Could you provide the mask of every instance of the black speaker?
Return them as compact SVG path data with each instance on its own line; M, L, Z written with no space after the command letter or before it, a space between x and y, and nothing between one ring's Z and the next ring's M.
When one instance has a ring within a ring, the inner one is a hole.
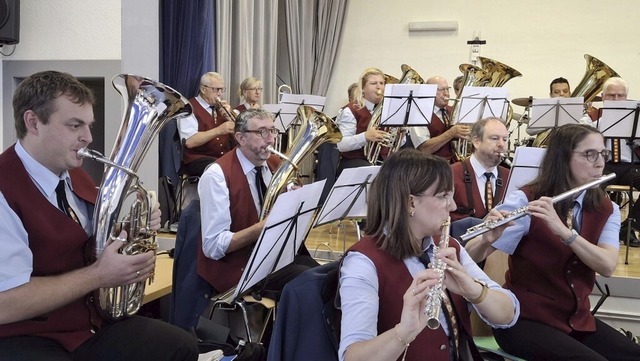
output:
M0 0L0 44L17 44L19 40L20 12L20 0Z

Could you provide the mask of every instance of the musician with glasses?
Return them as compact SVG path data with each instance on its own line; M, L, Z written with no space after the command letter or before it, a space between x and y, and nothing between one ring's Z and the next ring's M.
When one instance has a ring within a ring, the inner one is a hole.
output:
M224 80L221 75L215 72L207 72L201 76L198 96L188 100L193 110L193 114L178 120L178 130L183 144L182 167L181 173L191 176L200 176L206 167L220 157L228 152L233 148L232 135L234 131L234 123L228 114L232 110L223 98L226 90ZM227 110L220 109L221 105Z
M91 129L95 123L93 107L95 102L94 93L70 74L46 70L27 77L18 85L13 98L15 129L19 140L0 155L0 261L0 360L197 360L196 339L183 330L162 321L134 315L117 321L107 321L102 316L92 292L100 288L110 288L144 281L152 274L156 256L151 252L129 255L120 254L119 250L125 243L116 240L108 245L93 264L88 264L87 251L94 248L93 210L98 194L95 183L81 167L84 160L77 156L78 149L88 147L92 141ZM160 211L154 210L151 215L151 228L156 231L160 226ZM126 238L126 231L118 236Z
M261 81L253 77L248 77L241 82L238 94L241 100L241 104L235 107L234 109L241 113L249 109L256 109L261 107L260 102L263 89Z
M594 288L596 273L608 278L612 275L618 262L619 248L618 236L620 225L620 212L618 206L609 199L600 187L584 190L567 199L553 203L552 197L594 181L603 175L604 167L611 154L606 148L602 134L588 125L568 124L553 130L537 178L519 190L508 195L503 204L490 212L498 217L525 206L529 215L514 221L495 242L479 238L469 241L465 247L475 261L480 261L496 250L509 254L509 266L504 287L514 292L521 304L520 318L512 328L493 330L495 338L502 349L515 356L530 360L640 360L640 345L635 344L624 335L592 315L588 298Z
M259 219L267 189L274 171L280 160L266 148L272 146L277 132L272 114L260 109L249 109L239 115L235 124L235 139L238 145L233 150L217 160L203 174L197 187L200 201L202 236L198 253L198 273L218 292L222 293L237 285L247 264L254 245L267 221ZM301 255L296 256L294 263L269 276L266 286L267 290L281 290L284 284L307 269L318 265L310 256L303 245L300 250Z
M452 144L452 140L457 139L463 140L469 139L470 131L470 127L466 125L451 123L452 108L448 106L450 89L446 80L438 75L427 79L426 84L434 84L438 85L435 101L434 111L431 117L430 124L423 127L412 127L411 132L411 138L412 142L416 148L428 154L433 154L439 156L452 163L456 161L453 153Z
M343 169L371 165L368 161L364 149L367 142L384 142L389 134L388 132L373 127L369 128L374 108L383 100L385 81L385 76L383 72L376 68L367 68L362 73L357 83L357 87L354 91L355 95L355 100L350 100L348 104L343 107L336 118L336 122L342 134L342 140L336 145L341 154L341 158L337 173L339 176Z
M441 158L412 149L403 149L390 155L383 164L368 193L366 235L350 248L343 260L340 270L339 292L342 314L339 360L459 360L481 359L471 335L469 310L475 309L485 321L495 327L508 327L514 324L519 312L519 304L514 295L494 282L478 267L455 239L450 239L447 247L434 252L434 246L440 244L443 225L456 206L452 198L453 186L452 172L448 163ZM439 327L432 329L427 327L427 296L441 277L439 272L443 272L443 287L446 291L445 301L435 301L433 310L439 310ZM426 269L426 265L437 260L447 265L438 270ZM482 235L493 239L501 234L502 227Z

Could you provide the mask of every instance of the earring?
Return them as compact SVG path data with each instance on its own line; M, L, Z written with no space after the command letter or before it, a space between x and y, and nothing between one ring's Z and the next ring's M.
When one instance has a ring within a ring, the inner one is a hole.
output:
M414 215L414 211L411 211L410 213L410 217L413 217Z

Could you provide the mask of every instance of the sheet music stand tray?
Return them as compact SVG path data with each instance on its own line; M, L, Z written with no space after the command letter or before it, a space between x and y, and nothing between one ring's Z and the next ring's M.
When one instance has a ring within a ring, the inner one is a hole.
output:
M493 87L464 87L462 95L460 99L459 111L456 117L458 119L452 119L452 124L473 124L482 119L488 117L497 117L503 119L506 117L509 103L507 91L505 88Z
M329 194L316 220L314 227L330 223L339 220L341 226L344 219L360 219L366 217L366 199L369 186L379 171L380 166L366 166L368 167L348 168L344 169L336 181ZM346 251L346 231L343 234L343 252Z
M546 129L555 128L567 124L579 124L584 112L584 101L583 97L567 98L558 97L560 98L533 99L531 110L532 117L529 123L529 128L534 129Z
M437 85L433 84L390 84L385 87L384 101L381 115L380 126L391 127L423 126L431 124L430 123L434 107L437 89Z

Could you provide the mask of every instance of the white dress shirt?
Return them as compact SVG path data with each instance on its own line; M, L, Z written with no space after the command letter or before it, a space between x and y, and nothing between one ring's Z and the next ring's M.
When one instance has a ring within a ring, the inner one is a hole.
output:
M338 150L341 152L346 152L363 148L367 142L364 132L356 134L357 130L357 121L353 113L349 107L344 107L339 113L336 118L336 122L342 135L342 140L337 145ZM365 105L371 114L375 106L372 102L365 100Z
M493 174L493 178L492 176L491 179L493 194L495 197L496 187L496 183L498 176L498 171L497 167L493 167L493 169L489 170L485 169L483 165L482 166L473 153L470 158L470 162L476 177L476 181L479 193L483 203L486 205L485 193L486 181L485 173L489 172Z
M181 139L184 140L188 139L197 133L199 128L198 125L198 121L193 113L188 116L177 119L177 126L179 133ZM202 98L198 94L195 98L198 103L213 116L213 111L210 104L209 104Z
M430 132L427 126L421 126L415 127L411 127L410 133L411 139L415 147L417 148L423 143L431 138ZM434 107L434 114L444 123L442 116L442 108ZM453 119L451 119L452 123L453 126ZM429 121L433 118L430 118ZM451 116L451 114L448 115Z

